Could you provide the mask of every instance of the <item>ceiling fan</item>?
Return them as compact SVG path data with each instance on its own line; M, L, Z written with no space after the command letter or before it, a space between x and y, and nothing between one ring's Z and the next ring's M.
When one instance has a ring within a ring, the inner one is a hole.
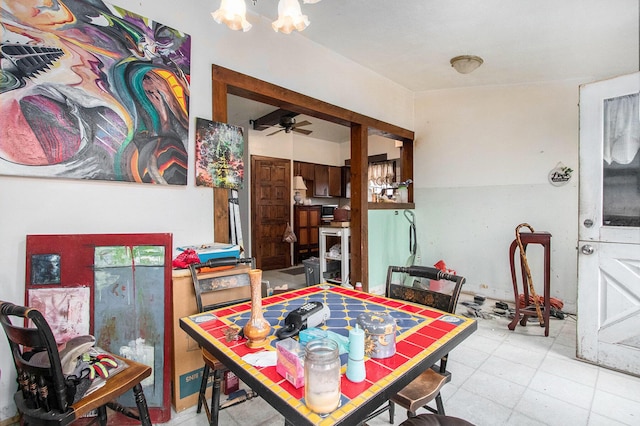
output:
M307 135L311 134L312 130L302 129L301 127L313 124L306 120L297 123L294 117L299 114L293 112L281 109L278 109L264 116L251 121L250 121L253 126L254 130L264 131L270 128L279 128L279 130L266 135L270 136L283 131L286 133L294 132Z
M298 127L306 126L312 124L312 123L306 120L297 123L294 117L286 116L282 116L278 124L281 128L281 129L266 135L271 136L278 133L283 131L286 133L294 132L303 134L308 135L312 133L312 130L302 129Z

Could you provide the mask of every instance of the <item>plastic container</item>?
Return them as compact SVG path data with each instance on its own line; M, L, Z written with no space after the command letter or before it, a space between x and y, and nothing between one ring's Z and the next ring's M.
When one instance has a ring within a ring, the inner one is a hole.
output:
M372 312L366 312L358 315L356 322L365 332L365 340L366 354L372 358L376 358L380 359L390 357L394 355L396 351L396 330L397 326L395 320L391 315Z

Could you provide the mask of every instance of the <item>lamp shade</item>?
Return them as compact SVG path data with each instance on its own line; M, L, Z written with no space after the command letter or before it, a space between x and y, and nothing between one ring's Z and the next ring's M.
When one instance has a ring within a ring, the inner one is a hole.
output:
M246 5L244 0L221 0L220 8L211 14L213 18L217 23L223 23L233 30L239 30L241 29L245 32L251 29L252 25L246 20Z
M479 67L483 64L483 59L477 56L467 55L464 55L455 57L450 60L451 66L459 72L459 73L466 74L470 73Z
M289 34L294 30L303 31L310 23L307 16L302 14L301 7L298 0L279 0L278 7L278 19L272 23L273 31Z
M294 176L293 185L293 189L297 191L306 190L307 190L307 188L302 177L303 176Z

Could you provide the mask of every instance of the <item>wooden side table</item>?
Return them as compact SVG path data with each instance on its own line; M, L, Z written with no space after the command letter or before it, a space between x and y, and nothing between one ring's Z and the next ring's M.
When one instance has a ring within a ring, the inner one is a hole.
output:
M549 333L550 301L550 248L551 234L547 232L536 232L528 233L524 232L520 234L520 239L525 252L528 244L539 244L543 246L544 254L544 289L543 302L541 307L542 311L544 324L540 325L545 328L545 336L548 337ZM534 305L529 306L529 282L527 276L525 267L520 258L520 266L523 285L523 292L525 304L524 308L520 308L519 297L519 291L514 258L516 250L518 246L517 240L514 240L510 247L510 266L515 298L515 314L513 319L508 326L509 330L514 330L519 321L521 326L526 326L528 317L534 316L538 316Z

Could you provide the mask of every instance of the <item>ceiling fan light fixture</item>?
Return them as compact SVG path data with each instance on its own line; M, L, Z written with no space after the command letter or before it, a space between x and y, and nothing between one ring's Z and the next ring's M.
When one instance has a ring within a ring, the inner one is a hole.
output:
M289 35L294 29L298 31L303 31L310 23L306 15L302 15L301 7L298 0L279 0L278 7L278 19L271 24L275 32L282 32Z
M252 26L246 19L246 5L244 0L221 0L220 8L210 14L217 23L223 23L233 30L242 30L245 32L250 30Z
M462 74L469 74L482 65L484 61L481 57L470 55L463 55L452 58L450 61L452 67L458 72Z

